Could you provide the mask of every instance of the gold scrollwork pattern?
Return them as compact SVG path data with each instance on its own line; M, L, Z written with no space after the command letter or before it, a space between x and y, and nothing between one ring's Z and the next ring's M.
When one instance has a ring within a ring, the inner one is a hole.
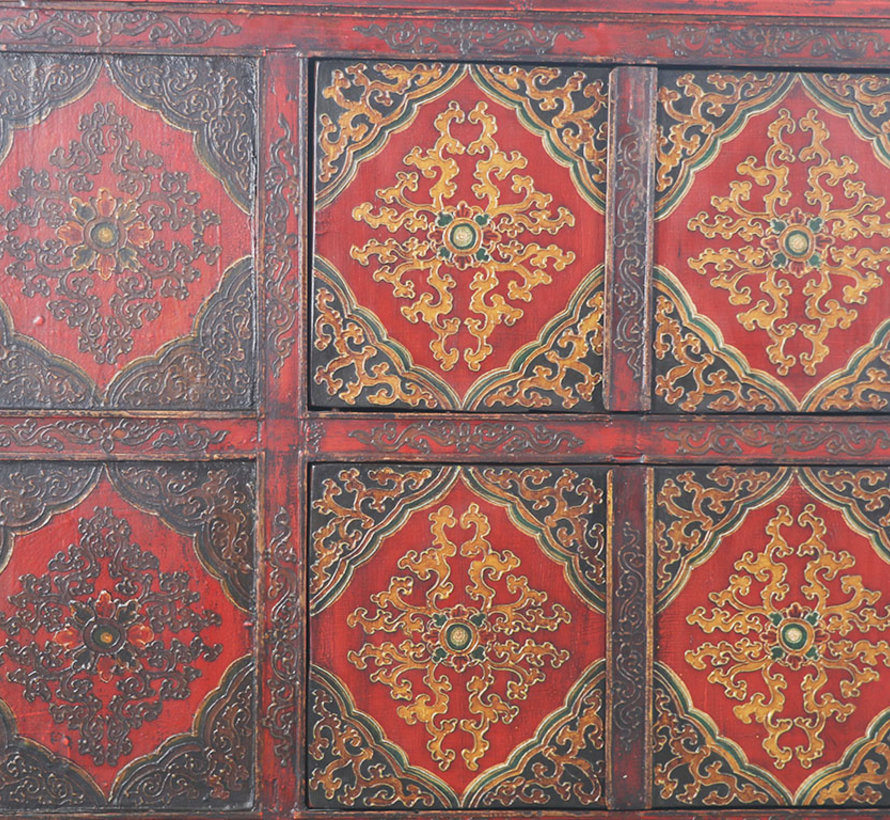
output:
M778 381L750 368L740 352L726 345L717 326L696 312L689 296L678 282L664 269L656 267L655 334L655 400L660 409L669 410L676 406L685 411L714 411L721 412L790 410L796 406L796 400Z
M717 729L707 715L695 709L683 685L668 667L658 663L655 671L654 694L654 803L660 806L678 806L701 805L713 807L725 807L751 805L782 805L790 802L790 796L781 784L762 771L748 763L743 752L735 744L719 735Z
M563 565L566 579L574 591L597 611L604 612L606 550L604 520L604 475L572 468L512 467L484 467L468 469L467 478L471 486L482 495L501 505L507 505L513 519L530 531L548 554Z
M312 666L309 679L312 721L307 754L315 765L308 781L309 799L313 807L352 807L385 808L395 805L407 808L455 808L456 802L452 790L432 775L409 764L401 750L385 738L382 730L373 719L356 708L348 691L337 678L319 667Z
M866 587L861 576L853 572L857 561L847 550L835 551L827 545L827 526L813 504L806 504L796 516L782 503L766 526L767 545L760 551L749 550L736 561L727 588L708 595L712 608L697 607L685 620L707 634L722 633L718 642L707 641L686 652L686 660L694 669L709 670L708 680L722 687L728 697L737 702L732 711L744 723L756 722L766 731L762 746L779 770L793 759L808 769L823 756L825 745L823 734L831 721L844 722L853 712L863 686L878 680L877 666L890 667L890 642L868 638L866 633L890 629L890 604L878 609L881 593ZM801 714L786 714L787 670L806 670ZM807 557L798 593L787 559ZM840 675L839 696L829 689L829 673ZM809 533L790 542L785 534L787 530ZM795 740L787 744L784 737L796 729ZM839 578L841 593L830 583ZM801 734L807 739L805 743L795 741Z
M489 808L510 808L518 805L560 807L594 806L604 804L604 758L605 730L602 718L605 700L605 663L600 661L590 668L568 695L565 705L542 722L533 739L516 750L504 765L486 773L470 786L464 802L468 807Z
M480 379L469 392L465 403L472 409L483 406L487 409L535 409L555 406L578 411L595 409L597 399L601 399L604 343L604 299L602 270L600 266L584 280L573 296L566 310L554 318L543 330L536 341L517 351L507 367Z
M834 328L847 329L859 317L854 305L867 303L869 293L883 284L882 272L887 268L886 254L877 249L851 243L856 240L890 236L885 197L870 195L859 176L859 165L849 156L834 157L827 144L831 133L814 107L799 119L782 107L766 130L771 143L762 162L751 156L737 166L740 178L731 184L728 196L711 196L711 211L701 211L689 221L689 228L712 240L742 239L741 247L708 247L689 261L690 269L707 278L710 286L726 290L731 305L748 308L735 317L746 330L761 329L770 337L766 352L778 375L787 375L796 365L812 376L830 352L825 340ZM786 207L792 196L788 182L806 169L808 210ZM799 288L805 296L805 321L791 319L789 300ZM808 144L797 152L788 141L796 132L807 133ZM801 338L810 348L797 355L786 350L787 343ZM761 209L749 204L754 190L765 206ZM838 291L838 280L847 283Z
M497 99L515 107L525 125L545 138L551 156L569 167L578 190L600 211L604 210L606 182L608 83L606 75L595 70L552 67L498 66L477 65L472 68L472 74L478 85Z
M710 163L718 153L722 144L738 134L752 113L768 108L785 94L793 81L792 75L773 73L751 72L740 73L722 72L697 73L668 71L660 73L660 86L658 90L658 126L656 142L656 218L664 218L678 205L693 183L696 172Z
M575 261L575 254L556 245L522 241L522 233L555 235L576 223L574 215L564 206L552 207L553 195L538 190L532 177L524 173L529 160L517 151L505 152L494 138L499 125L483 100L467 112L455 100L434 119L438 136L433 146L425 150L415 147L404 158L404 165L417 170L399 172L394 185L376 191L381 207L368 200L354 209L353 218L382 233L352 247L351 256L360 264L373 269L372 279L389 284L394 298L407 300L400 310L408 321L425 323L435 335L430 347L439 366L447 372L462 358L470 370L478 371L493 350L488 338L502 325L511 326L525 315L520 304L530 302L535 288L552 282L552 272L560 272ZM453 316L454 267L460 271L473 268L467 317ZM476 155L472 188L476 202L454 199L465 186L458 181L461 171L455 158L465 154ZM479 129L474 139L466 143L452 134L453 125L468 123ZM463 328L475 341L475 346L459 350L453 340ZM414 200L420 176L436 179L428 194ZM503 197L502 184L521 197ZM391 235L403 228L410 236L401 240ZM505 279L510 279L505 295L497 291Z
M370 467L338 467L331 465L320 465L312 469L312 489L314 524L310 539L309 588L310 611L317 613L330 604L349 582L355 569L370 558L382 537L402 525L412 511L440 496L453 484L457 475L453 467L402 469L381 465Z
M323 405L326 398L335 397L347 404L354 404L359 397L373 405L433 409L454 407L457 399L450 387L429 370L414 364L408 351L388 337L385 329L374 314L358 305L345 283L328 263L316 257L314 276L314 346L318 354L313 375L313 399Z
M751 505L765 502L782 492L791 478L788 469L772 468L717 466L706 472L668 468L658 469L656 477L656 517L655 526L656 570L656 597L658 609L664 608L685 585L693 568L699 565L711 555L724 535L737 529Z
M391 133L409 127L421 103L439 96L454 85L465 73L464 67L439 63L349 63L327 62L320 65L318 76L318 149L316 203L319 208L326 207L350 182L361 159L379 150Z
M347 657L357 669L371 669L369 680L387 685L394 700L405 701L396 712L409 725L422 724L428 734L427 749L441 770L447 771L456 759L455 733L459 731L464 739L460 753L467 768L474 771L490 745L486 736L493 723L511 723L519 713L518 702L526 699L531 688L547 679L547 670L561 667L569 658L569 652L537 637L538 632L553 632L572 618L562 604L548 601L547 594L532 587L526 575L518 574L521 560L509 550L498 550L489 542L490 522L478 505L472 502L458 518L447 504L428 513L433 542L428 549L407 552L397 563L406 574L393 577L386 589L371 595L372 608L359 607L348 616L347 625L361 628L367 636L392 633L398 639L364 643L358 651L350 650ZM451 716L451 680L445 669L466 675L467 717ZM462 589L471 603L446 604L465 572L466 582ZM457 527L471 534L459 542L448 535ZM516 639L517 633L526 633L522 644Z

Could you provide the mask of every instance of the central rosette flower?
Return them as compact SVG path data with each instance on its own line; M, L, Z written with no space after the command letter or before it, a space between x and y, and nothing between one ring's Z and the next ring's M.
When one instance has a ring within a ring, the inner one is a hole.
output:
M138 210L138 204L131 200L118 200L106 189L100 189L97 196L84 201L75 197L71 199L72 218L58 229L57 235L72 251L74 270L85 270L94 266L102 280L108 280L113 272L139 271L142 267L137 254L153 239L154 232L143 220Z
M805 608L796 602L783 610L771 612L769 616L769 625L763 633L764 644L768 647L771 659L796 670L805 663L818 661L820 655L820 650L829 638L828 633L819 626L821 618L817 611Z
M480 209L461 202L456 208L445 210L439 214L435 224L436 229L431 238L440 244L438 252L439 257L448 261L461 271L476 263L483 263L489 261L491 257L487 247L496 246L500 239L499 234L490 227L491 217Z
M452 668L459 673L465 671L469 666L483 664L487 658L487 649L494 636L487 627L487 615L478 609L457 605L448 610L435 613L430 617L422 636L422 642L431 648L431 659L434 663Z
M786 271L798 277L805 275L809 270L818 269L827 259L826 252L833 241L831 236L824 232L825 222L820 216L807 215L799 208L795 208L786 215L774 218L770 221L771 232L764 237L762 244L770 253L772 267L779 270Z
M113 599L107 591L103 590L94 601L72 601L69 626L54 635L54 642L69 650L72 668L88 671L95 669L102 681L109 682L115 673L135 668L139 665L138 652L155 638L153 630L142 621L137 602L133 600L122 601Z

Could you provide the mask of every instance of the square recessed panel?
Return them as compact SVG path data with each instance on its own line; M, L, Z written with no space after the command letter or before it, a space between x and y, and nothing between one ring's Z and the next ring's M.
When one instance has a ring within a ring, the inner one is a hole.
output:
M254 342L251 214L256 183L256 61L239 58L6 54L0 56L0 365L0 406L11 408L243 409L254 401Z
M207 464L7 462L0 467L0 550L0 766L3 772L0 808L6 812L132 810L136 811L249 809L254 803L255 673L250 622L254 617L253 466L245 463Z
M889 806L890 796L887 779L890 718L886 694L890 678L890 542L886 525L890 511L890 471L884 469L823 467L702 467L656 470L655 542L656 554L656 628L654 704L654 802L661 807L852 806Z
M426 63L322 62L317 70L315 126L315 236L312 299L313 322L310 376L313 403L319 407L508 411L547 410L581 411L602 409L604 206L608 72L602 69Z
M805 411L820 412L887 411L890 338L890 210L885 193L890 185L890 136L886 106L890 93L890 76L716 71L660 73L656 191L655 296L655 405L661 411Z
M604 575L605 571L605 469L560 467L363 466L321 465L312 469L309 573L310 625L309 735L307 751L309 805L320 808L575 808L603 806L605 663Z

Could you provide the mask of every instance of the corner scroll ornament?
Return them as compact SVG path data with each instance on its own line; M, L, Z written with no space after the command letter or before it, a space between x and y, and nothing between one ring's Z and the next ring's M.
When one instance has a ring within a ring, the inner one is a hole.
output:
M436 54L453 51L462 56L478 53L484 55L492 51L498 51L513 55L542 55L552 52L561 36L571 42L583 39L583 32L577 27L565 25L526 24L514 21L470 19L444 20L424 25L412 20L390 22L384 26L377 24L355 27L355 31L366 36L381 39L394 51L416 54Z
M427 455L438 449L452 449L460 454L481 453L488 454L497 453L512 455L527 453L549 454L573 452L583 445L583 441L570 432L550 429L545 424L525 425L514 423L483 423L459 422L444 419L423 421L411 424L401 430L396 422L388 422L372 428L352 431L349 436L379 451L390 453L408 449Z
M739 56L773 58L796 56L806 58L846 61L880 56L890 51L890 43L882 36L869 31L861 31L832 25L827 27L766 24L758 23L733 25L716 22L705 26L687 25L677 30L659 29L648 33L648 41L663 40L673 56L683 58L721 58Z

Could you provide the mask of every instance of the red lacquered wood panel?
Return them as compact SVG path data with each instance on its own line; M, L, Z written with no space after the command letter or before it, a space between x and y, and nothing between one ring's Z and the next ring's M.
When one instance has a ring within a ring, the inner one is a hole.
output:
M602 407L603 300L606 74L599 70L489 65L322 62L318 67L316 90L316 154L311 395L314 406L458 410L594 410Z

